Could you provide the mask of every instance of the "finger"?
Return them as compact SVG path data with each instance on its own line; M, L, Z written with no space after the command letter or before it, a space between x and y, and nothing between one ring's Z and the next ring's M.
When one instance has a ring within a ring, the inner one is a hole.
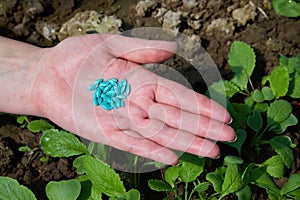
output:
M165 104L155 103L150 107L149 114L149 118L159 120L164 123L173 128L183 130L188 132L192 134L200 136L204 138L208 138L217 141L231 141L235 140L236 135L233 129L229 126L223 123L201 115L182 110L176 107Z
M137 135L139 134L135 132L130 130L120 131L121 130L113 132L112 132L107 135L107 137L111 145L121 150L130 152L131 153L147 158L163 163L170 165L174 165L178 163L178 158L176 154L172 151L171 150L152 141L144 138L136 137L132 137L133 135Z
M148 123L144 122L143 126L136 126L135 123L132 127L135 132L137 132L144 137L162 146L168 147L168 148L181 151L186 152L200 156L205 157L210 157L214 158L219 156L219 149L217 145L213 142L200 137L194 135L182 130L175 129L158 120L152 119L147 119Z
M168 104L166 105L174 106L185 111L193 113L198 115L202 115L222 122L227 123L231 121L231 117L228 111L221 105L205 96L185 87L179 83L173 82L163 78L160 78L155 91L155 101L159 103Z
M148 40L137 38L128 37L119 35L110 35L112 36L105 39L106 46L110 49L110 53L115 57L120 57L127 60L141 64L157 62L161 62L170 58L176 53L177 49L177 44L174 42L154 40Z

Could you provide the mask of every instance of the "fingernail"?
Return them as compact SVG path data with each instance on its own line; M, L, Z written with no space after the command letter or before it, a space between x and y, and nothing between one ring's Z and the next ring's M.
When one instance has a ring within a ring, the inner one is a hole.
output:
M231 143L232 143L236 142L238 138L237 139L237 134L234 139L234 140L231 141Z
M227 124L231 124L233 121L233 119L232 116L230 120Z
M218 156L211 158L214 159L219 159L221 155L219 153Z

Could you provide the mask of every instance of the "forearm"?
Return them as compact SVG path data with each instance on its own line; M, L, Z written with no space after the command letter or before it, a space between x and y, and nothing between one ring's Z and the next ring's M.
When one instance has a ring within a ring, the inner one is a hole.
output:
M0 83L1 87L0 98L0 112L4 112L18 114L23 114L34 115L38 114L38 110L37 105L34 104L32 100L31 91L36 77L39 72L38 63L43 51L42 49L28 44L8 39L0 36Z

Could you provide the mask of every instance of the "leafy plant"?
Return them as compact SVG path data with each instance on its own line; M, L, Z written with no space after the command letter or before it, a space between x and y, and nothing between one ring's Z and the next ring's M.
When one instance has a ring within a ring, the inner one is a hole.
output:
M290 17L299 17L300 15L300 2L297 0L273 0L272 2L272 6L274 10L278 13L283 16Z
M0 176L0 199L7 200L13 199L18 200L36 200L36 198L34 194L26 187L22 185L21 185L14 179L7 177Z
M286 174L286 170L291 168L294 162L293 149L295 147L290 138L281 134L289 127L297 124L298 120L292 113L292 106L285 98L300 98L300 90L299 85L300 73L300 55L292 58L288 58L282 55L280 58L280 66L275 68L270 75L264 76L260 83L253 83L251 77L255 67L256 58L253 49L243 42L236 41L231 45L229 56L229 64L235 75L229 80L222 80L211 85L208 89L208 93L217 100L227 98L226 106L233 118L233 123L230 125L236 130L237 140L233 143L225 143L236 149L239 157L231 155L225 155L223 165L218 167L213 171L206 171L212 167L203 168L205 161L209 164L208 160L194 156L186 155L178 160L180 165L167 168L164 173L164 180L150 180L148 183L151 189L161 192L168 191L168 198L173 195L177 199L222 199L226 196L235 194L240 199L247 200L252 198L252 189L254 185L265 190L270 200L298 199L300 192L300 176L296 175L291 175L285 186L280 189L274 182L272 178L281 178ZM273 151L273 155L261 163L245 162L242 158L244 144L246 140L251 142L248 148L254 148L259 155L262 145L269 145ZM232 97L238 98L245 101L236 103L231 101ZM180 193L180 186L184 186L184 194Z
M52 157L62 157L79 156L73 161L73 166L77 169L77 173L80 175L78 179L68 180L71 182L56 182L55 184L51 182L46 186L47 195L49 199L51 199L48 195L52 195L54 199L58 199L54 192L50 192L58 190L60 194L64 194L68 192L68 184L77 184L78 181L82 187L75 187L77 194L75 198L66 197L69 199L76 199L80 195L84 196L86 195L92 199L101 199L103 193L113 199L139 199L139 192L133 188L127 192L123 183L120 178L119 174L113 169L101 160L91 155L89 150L94 150L95 144L91 145L88 150L84 144L74 135L65 131L61 131L54 129L43 131L43 134L40 140L40 146L44 153ZM98 148L102 152L101 144ZM65 187L61 187L61 185L65 185ZM47 188L50 187L48 192ZM59 199L65 199L63 197Z
M196 156L188 154L185 154L180 157L179 164L180 165L167 168L164 174L164 181L155 179L148 180L148 184L151 189L160 192L170 192L170 195L166 197L168 199L173 195L178 199L183 199L188 200L192 199L194 194L198 194L200 199L206 199L204 193L208 188L210 184L207 182L201 182L197 179L201 174L203 172L205 160ZM184 186L184 192L182 193L179 192L179 186L183 184ZM188 187L192 182L193 188L190 192Z

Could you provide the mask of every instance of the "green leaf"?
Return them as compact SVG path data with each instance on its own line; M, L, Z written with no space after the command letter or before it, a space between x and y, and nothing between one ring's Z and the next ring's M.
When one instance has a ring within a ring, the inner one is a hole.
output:
M222 189L220 199L229 194L232 193L239 191L244 185L243 186L242 174L238 164L233 164L242 162L242 160L232 156L229 158L227 155L224 160L227 164L226 172L225 175L224 180L222 185ZM227 158L226 162L225 160Z
M292 114L290 114L288 118L284 121L282 122L277 126L275 126L277 127L271 130L273 131L277 134L280 134L284 132L287 128L287 127L296 125L298 123L298 119Z
M296 17L300 16L300 3L294 0L273 0L272 2L272 6L275 11L281 15L287 17Z
M91 196L89 197L92 197L88 199L90 200L102 200L102 190L98 187L96 187L96 186L92 184L91 191Z
M77 179L80 183L81 184L81 188L80 195L79 195L77 200L86 200L91 196L92 184L90 180L88 180L87 176L83 175L78 177L77 178Z
M179 160L179 163L181 163L181 166L179 170L179 177L186 183L194 181L203 171L205 162L205 159L197 156L185 153L185 154L182 155Z
M291 148L292 143L290 138L286 136L275 136L277 137L273 137L269 142L272 147L279 155L287 168L291 168L292 167L294 158L292 149Z
M236 139L236 141L231 143L227 142L223 142L230 146L234 147L238 152L240 156L241 152L241 149L243 144L244 144L246 137L246 131L244 129L240 129L236 130L237 141Z
M232 103L234 110L231 109L230 112L232 115L234 120L232 124L232 125L237 122L238 122L241 128L245 129L247 125L247 120L248 114L252 113L251 112L251 110L246 104L238 103Z
M287 194L286 196L293 197L291 198L297 200L300 199L300 189L299 189L292 191Z
M243 163L243 159L239 157L228 155L230 156L226 156L224 159L224 165L235 164L241 164Z
M34 195L28 188L24 186L19 184L17 180L13 179L8 177L0 176L0 199L3 200L36 200L36 198Z
M214 189L217 193L221 193L222 187L222 181L223 183L222 177L219 173L215 172L209 172L211 173L207 173L206 178L206 180L213 184Z
M210 184L209 182L204 182L197 184L193 189L191 193L197 192L200 193L205 191L209 188Z
M29 123L29 121L27 117L27 116L22 115L17 117L17 122L20 124L22 124L26 122L27 123Z
M273 97L275 97L271 88L266 86L264 87L263 87L261 91L264 97L264 100L270 101L271 100L275 98Z
M177 179L179 175L179 170L181 169L177 166L175 166L167 168L164 174L165 181L173 188L174 188L176 179Z
M283 195L287 194L299 188L300 188L300 174L294 174L290 176L286 184L281 188L280 193Z
M149 187L153 190L156 191L161 192L168 191L172 191L172 188L166 183L160 180L154 179L150 179L148 182Z
M107 159L107 149L106 149L104 144L102 144L94 142L90 142L88 146L88 150L90 154L91 154L97 158L105 162Z
M299 54L295 57L293 57L289 58L283 55L280 56L280 66L285 67L288 69L289 73L290 74L294 72L296 72L300 73L300 54Z
M35 133L51 129L55 128L55 127L44 120L42 119L38 120L34 120L30 122L27 126L27 127L30 131Z
M285 166L283 161L279 155L275 155L268 159L263 163L259 166L264 167L266 167L266 172L271 176L274 178L279 178L283 177L283 176L285 172Z
M261 115L259 111L255 110L254 110L252 114L253 115L249 115L247 121L248 126L252 129L258 133L261 129L263 125L263 120Z
M288 101L282 100L277 100L270 104L270 106L267 111L267 121L268 127L270 127L278 124L286 120L289 116L292 110L292 106L291 105Z
M21 152L31 152L32 150L30 147L26 146L22 146L17 149Z
M245 169L242 175L242 178L245 185L249 184L252 180L253 181L252 169L257 165L253 163L250 163Z
M58 200L56 199L63 200L76 200L78 197L80 193L81 187L81 185L79 181L75 179L70 179L72 180L65 180L57 182L53 181L50 181L46 186L46 193L49 200Z
M231 81L235 83L239 88L243 90L247 88L248 81L252 73L255 66L255 62L256 58L253 49L245 43L239 41L235 41L231 46L229 54L229 64L233 72L235 73L233 78Z
M93 186L96 190L101 192L105 194L110 197L118 195L120 193L125 193L126 191L122 181L121 182L120 177L117 172L105 163L102 161L91 156L84 156L84 168L86 172L86 174L91 181Z
M288 91L289 85L289 74L287 68L283 67L276 67L272 72L269 79L271 88L276 99L278 98L286 95Z
M269 198L272 200L280 200L284 199L280 194L280 192L270 176L260 168L257 168L253 170L252 173L255 177L255 178L252 183L260 187L265 189L267 193Z
M255 101L259 103L263 102L265 99L264 100L264 95L263 94L260 90L256 89L257 90L254 90L253 94L252 94Z
M213 83L211 86L210 85L208 91L211 93L215 93L226 96L229 98L233 96L235 94L241 90L233 83L226 80L225 81L221 81Z
M288 91L288 95L293 98L300 98L300 74L296 73L290 74L291 78Z
M84 164L84 155L82 155L80 156L75 159L74 158L73 165L77 170L76 169L77 174L78 174L80 175L85 173Z
M252 194L251 188L247 185L245 187L240 190L236 193L238 197L239 200L251 200Z
M126 193L117 195L116 197L112 197L108 200L140 200L140 195L139 191L135 189L132 189L130 190Z
M76 136L66 131L59 131L55 129L51 129L51 130L44 131L43 134L40 139L40 146L44 153L53 157L67 157L88 153L88 152L84 144L81 142L79 140Z
M262 113L267 111L269 107L267 103L256 103L253 110L256 110Z

